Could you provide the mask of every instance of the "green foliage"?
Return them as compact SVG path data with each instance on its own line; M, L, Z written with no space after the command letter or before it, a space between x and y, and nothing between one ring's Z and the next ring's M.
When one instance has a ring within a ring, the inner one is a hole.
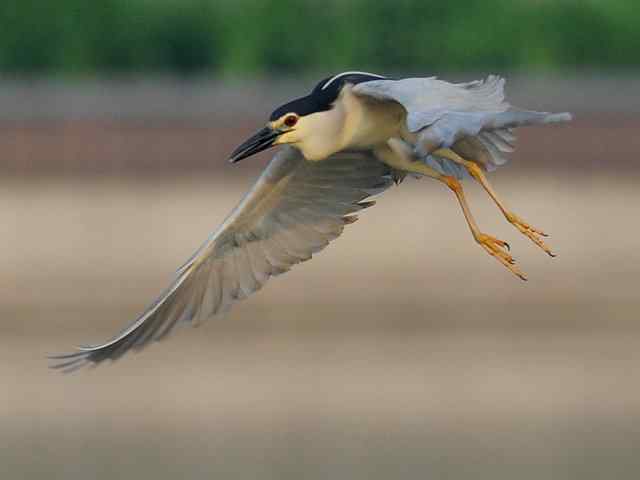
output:
M11 0L0 6L0 71L12 74L54 74L175 73L184 75L221 72L237 74L275 72L324 71L345 68L415 71L539 68L546 69L579 68L634 68L640 65L640 16L630 0L323 0L59 0L52 2L33 0Z

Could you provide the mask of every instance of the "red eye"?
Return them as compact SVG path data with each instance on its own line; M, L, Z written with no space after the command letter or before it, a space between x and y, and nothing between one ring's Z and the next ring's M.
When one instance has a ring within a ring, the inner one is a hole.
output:
M298 117L293 115L290 115L285 118L284 122L286 126L291 127L295 126L298 120Z

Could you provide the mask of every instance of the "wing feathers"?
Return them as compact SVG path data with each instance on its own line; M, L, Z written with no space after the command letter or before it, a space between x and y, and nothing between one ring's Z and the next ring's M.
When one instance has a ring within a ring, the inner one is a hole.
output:
M469 158L475 160L490 170L507 162L507 154L514 150L515 140L510 129L517 127L565 122L571 120L571 115L567 113L554 114L521 110L511 107L505 100L504 88L505 82L503 78L491 75L484 80L458 84L445 82L434 78L412 78L397 80L375 80L357 84L353 88L354 93L401 104L407 112L406 124L410 132L418 133L419 139L416 146L416 152L428 164L443 174L454 175L461 178L466 172L447 159L435 158L429 154L440 148L452 148L460 154L467 153Z
M130 350L140 350L153 341L158 341L169 335L178 323L198 324L212 316L228 310L235 301L243 299L262 288L270 277L286 272L294 265L309 259L342 233L344 225L355 222L356 216L347 216L374 204L364 201L374 193L379 193L392 185L393 172L370 154L359 152L340 153L320 162L308 162L294 148L286 147L275 156L254 186L222 225L178 271L172 284L136 321L107 343L81 348L77 352L50 357L56 362L52 367L66 371L119 358Z

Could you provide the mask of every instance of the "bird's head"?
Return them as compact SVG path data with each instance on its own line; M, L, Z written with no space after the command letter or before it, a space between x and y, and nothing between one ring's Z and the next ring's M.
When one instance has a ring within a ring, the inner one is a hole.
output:
M345 72L324 79L306 96L291 101L275 109L271 114L267 125L243 143L231 154L230 161L234 163L276 145L290 144L300 149L307 158L321 158L336 151L334 147L338 141L343 124L344 111L338 101L345 86L385 78L379 75L362 72Z

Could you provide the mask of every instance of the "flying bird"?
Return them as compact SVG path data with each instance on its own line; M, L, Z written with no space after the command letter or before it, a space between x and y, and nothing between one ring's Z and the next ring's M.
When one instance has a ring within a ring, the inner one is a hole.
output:
M571 121L569 113L554 114L517 109L505 102L504 79L497 76L465 83L448 83L435 77L394 79L365 72L344 72L321 80L310 93L276 108L266 125L231 154L230 161L234 163L274 146L282 145L252 188L221 225L177 272L171 284L134 322L105 344L79 347L74 353L51 356L53 368L69 371L119 358L128 351L141 349L150 343L165 338L178 323L195 324L228 310L231 305L260 289L270 278L288 271L293 265L307 260L341 234L345 226L357 220L356 213L374 204L369 198L399 183L408 175L435 179L446 185L455 195L475 241L490 255L521 279L527 279L510 254L507 243L480 230L471 213L460 182L468 177L478 182L513 226L549 255L554 255L542 238L545 234L513 213L499 197L485 175L505 163L515 146L514 128Z

